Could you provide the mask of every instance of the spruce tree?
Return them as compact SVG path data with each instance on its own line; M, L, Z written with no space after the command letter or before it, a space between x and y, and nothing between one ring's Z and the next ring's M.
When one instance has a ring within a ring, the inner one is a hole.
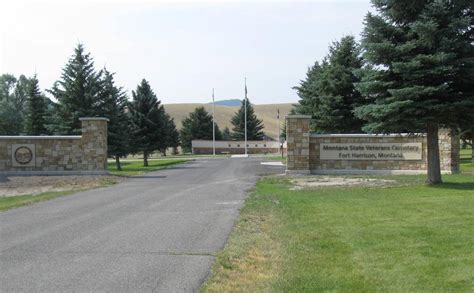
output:
M197 107L194 111L189 114L182 122L182 127L180 133L181 146L185 152L190 152L192 147L192 140L200 139L203 140L212 140L213 138L212 115L207 112L204 107ZM215 128L215 140L222 140L222 134L219 129L218 125L216 123Z
M247 97L247 140L263 140L264 136L264 132L261 130L264 128L263 121L257 118L256 114L254 113L254 109ZM234 115L231 120L233 127L231 135L234 140L245 140L245 100L242 100L241 106L239 110Z
M31 135L43 135L48 133L46 129L46 123L47 107L46 98L42 94L39 87L39 82L35 74L30 80L30 81L27 93L26 108L26 113L25 117L24 130L26 134Z
M82 44L78 44L68 62L62 70L61 80L56 81L50 92L58 102L56 108L55 124L49 126L54 133L59 134L80 134L81 130L80 117L88 117L99 116L101 111L100 95L101 89L101 71L97 72L94 67L94 63L90 53L86 53Z
M362 44L365 51L364 55L370 66L364 71L362 82L358 84L358 89L369 99L370 104L356 108L356 116L369 122L363 129L370 132L426 132L428 152L428 184L437 184L442 182L441 178L438 139L438 131L440 127L452 127L461 126L462 121L470 121L474 111L467 110L474 108L473 64L474 52L472 43L473 27L473 1L410 1L372 0L378 14L369 13L366 18Z
M165 128L164 126L165 134L165 142L163 146L162 147L162 153L165 157L166 155L166 149L169 148L173 148L173 153L176 154L180 142L179 139L179 133L176 127L176 125L173 118L170 117L169 114L165 113Z
M280 129L281 129L280 131L280 135L279 140L284 142L285 140L286 142L286 122L283 122Z
M222 132L222 140L231 140L231 133L229 128L227 127L226 126Z
M312 124L314 130L318 132L345 133L360 133L363 124L362 120L356 117L353 112L354 108L363 104L364 100L360 93L355 89L354 83L360 81L355 72L361 69L363 63L360 54L360 50L358 45L352 36L345 36L338 42L334 42L329 48L329 53L323 60L321 65L317 62L308 71L306 79L301 82L299 86L295 87L300 97L299 105L296 106L296 111L300 114L312 115L313 119Z
M108 156L115 158L117 170L122 170L120 160L120 158L128 155L130 151L130 145L129 128L130 126L129 117L126 111L128 101L125 93L122 88L115 85L114 74L104 69L103 74L100 97L101 105L101 115L109 119L108 128Z
M165 122L165 110L148 83L144 78L134 91L132 91L133 100L129 104L129 111L131 128L132 144L132 151L136 153L140 152L143 153L144 162L144 166L148 166L148 157L155 151L160 150L163 146L166 134L164 130Z
M318 108L320 104L320 93L319 95L320 87L319 82L324 68L328 66L327 60L323 59L322 63L316 62L312 67L308 68L305 79L300 81L300 85L293 87L297 92L299 98L298 104L295 105L295 113L305 115L310 115L314 116L313 114Z

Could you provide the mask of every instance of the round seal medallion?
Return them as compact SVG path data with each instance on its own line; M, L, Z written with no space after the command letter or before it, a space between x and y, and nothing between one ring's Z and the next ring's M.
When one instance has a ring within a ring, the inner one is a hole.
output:
M25 146L21 146L16 149L14 155L15 160L20 164L24 165L28 164L32 161L33 157L33 153L31 149Z

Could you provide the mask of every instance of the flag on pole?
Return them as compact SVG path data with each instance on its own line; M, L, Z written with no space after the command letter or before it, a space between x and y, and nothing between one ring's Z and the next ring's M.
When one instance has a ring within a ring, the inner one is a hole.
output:
M246 78L244 79L245 89L245 101L244 105L245 109L244 114L244 118L245 138L245 155L247 155L247 93Z
M277 119L280 119L280 112L278 107L277 112Z
M215 155L215 110L214 93L214 87L212 90L212 120L213 126L212 124L213 138L213 155Z

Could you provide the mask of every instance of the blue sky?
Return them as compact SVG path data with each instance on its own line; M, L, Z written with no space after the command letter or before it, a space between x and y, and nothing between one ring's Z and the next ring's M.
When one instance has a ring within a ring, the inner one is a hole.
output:
M39 2L16 0L9 3L0 18L0 73L24 74L31 75L36 72L42 88L50 88L79 41L92 53L97 67L107 66L110 71L116 72L116 82L130 92L143 77L149 80L156 93L163 103L204 103L209 101L211 90L215 88L217 99L243 98L243 78L247 76L249 96L255 104L296 102L298 97L292 88L305 76L307 68L326 54L329 43L349 34L359 37L362 30L364 17L371 8L368 1L323 1L301 2L250 1L236 2L227 1L213 2L183 1L44 1Z

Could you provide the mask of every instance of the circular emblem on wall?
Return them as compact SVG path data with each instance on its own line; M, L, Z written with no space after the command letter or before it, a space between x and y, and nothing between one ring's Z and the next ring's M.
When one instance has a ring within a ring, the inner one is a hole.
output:
M14 157L17 163L24 165L28 164L32 161L33 157L33 153L31 149L30 148L25 146L20 146L22 147L19 147L15 150Z

